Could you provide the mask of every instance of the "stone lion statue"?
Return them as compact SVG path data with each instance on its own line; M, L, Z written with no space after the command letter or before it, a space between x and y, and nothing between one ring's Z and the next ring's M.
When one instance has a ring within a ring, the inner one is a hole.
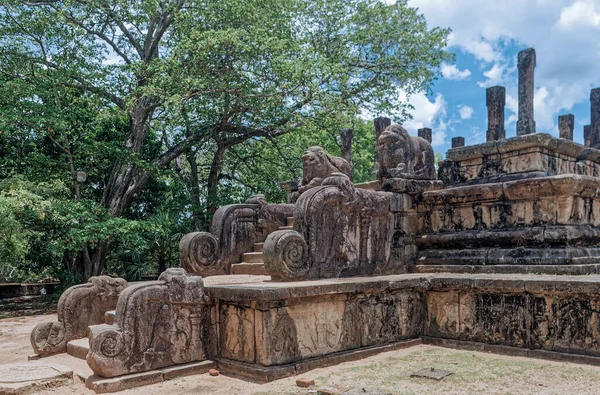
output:
M376 175L377 179L394 178L402 178L432 180L436 178L434 152L429 142L423 138L409 135L405 128L399 125L389 125L382 133L377 140L377 150Z
M342 158L332 156L324 152L323 147L315 146L310 148L302 155L303 169L303 177L298 187L298 191L293 193L291 201L295 202L301 194L310 189L321 185L323 181L334 173L342 173L351 178L352 176L352 167L349 162Z

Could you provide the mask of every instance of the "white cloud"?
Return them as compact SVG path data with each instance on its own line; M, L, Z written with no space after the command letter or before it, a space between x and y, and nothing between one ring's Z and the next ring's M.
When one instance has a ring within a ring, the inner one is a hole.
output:
M561 29L571 30L587 26L596 28L600 26L600 13L599 13L594 0L581 0L575 2L569 6L562 9L561 11L559 20L557 24Z
M418 129L427 127L432 129L432 147L444 145L446 140L448 127L447 114L447 103L443 95L438 93L432 101L423 93L419 93L409 97L408 100L415 109L411 111L412 119L405 121L402 125L413 135L417 135ZM402 92L401 97L404 101L406 98Z
M449 80L455 80L460 81L468 78L471 74L470 70L466 69L461 71L456 65L442 64L441 70L443 77Z
M468 120L472 118L474 111L475 110L471 107L466 105L459 105L458 108L459 114L461 119L464 120Z
M494 65L488 70L482 74L488 79L477 84L481 87L484 88L502 84L505 78L505 70L507 69L506 65L498 63L494 63Z
M571 110L575 104L587 102L591 88L600 86L600 43L597 39L600 28L600 0L515 0L493 1L471 0L409 0L409 6L418 7L431 26L451 27L453 31L449 40L451 49L468 53L475 57L485 71L486 80L477 83L482 88L501 84L507 88L507 125L517 120L517 79L515 45L519 48L534 47L537 53L537 65L535 77L536 98L535 103L535 117L538 131L555 133L557 115Z

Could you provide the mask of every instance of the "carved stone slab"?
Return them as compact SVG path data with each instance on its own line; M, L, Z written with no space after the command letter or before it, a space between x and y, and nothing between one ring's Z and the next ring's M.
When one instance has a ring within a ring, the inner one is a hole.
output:
M58 303L58 322L39 323L32 331L30 339L34 352L39 355L47 355L65 352L69 341L87 336L88 325L104 323L104 315L106 311L113 310L116 306L119 295L127 286L127 282L122 279L105 276L91 277L88 283L74 286L66 290L61 296Z
M163 367L206 359L201 336L203 323L204 303L203 281L201 277L188 276L183 268L170 268L161 274L158 281L148 282L129 287L121 294L117 305L114 325L100 325L90 326L90 350L87 357L88 364L97 376L110 377L131 373L147 371Z

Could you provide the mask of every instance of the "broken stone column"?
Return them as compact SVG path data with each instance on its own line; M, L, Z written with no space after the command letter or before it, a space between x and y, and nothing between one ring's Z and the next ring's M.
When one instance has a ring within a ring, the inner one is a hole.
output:
M375 140L376 144L379 138L379 137L385 129L391 125L391 119L386 117L379 117L374 119ZM376 150L374 155L374 159L375 167L377 167L377 163L379 162L377 150ZM376 168L375 173L377 173L377 169Z
M488 121L487 142L501 140L505 139L506 134L504 126L505 117L504 112L506 93L505 87L499 86L495 86L486 89L486 103L488 110Z
M591 119L591 126L590 130L589 135L590 146L594 148L600 148L600 88L596 88L591 90L590 97Z
M432 141L432 129L430 128L421 128L423 129L418 129L418 136L424 139L430 143L431 145Z
M350 164L352 164L352 152L353 132L353 128L349 128L342 130L340 134L342 145L341 150L342 148L342 157ZM350 175L350 179L353 180L352 172Z
M585 125L584 128L584 145L588 147L590 146L591 142L591 125Z
M464 137L456 137L452 138L452 148L457 148L466 146L465 145L465 141Z
M381 134L387 127L391 125L391 119L389 118L383 117L379 117L375 119L374 120L375 136L376 140L378 139Z
M559 137L568 140L573 140L573 136L574 124L575 118L573 114L563 115L559 116L558 121L559 133Z
M517 136L536 133L536 126L534 118L534 72L536 64L536 53L533 47L519 52L518 57L518 63L519 83L518 92L519 96L518 101L518 109Z

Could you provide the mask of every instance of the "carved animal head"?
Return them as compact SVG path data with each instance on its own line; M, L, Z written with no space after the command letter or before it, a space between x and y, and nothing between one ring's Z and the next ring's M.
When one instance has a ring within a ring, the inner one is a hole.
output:
M302 155L303 167L303 183L306 184L315 178L325 178L337 170L330 162L328 156L321 147L315 146L310 148Z
M390 176L389 171L394 168L405 169L409 167L411 147L411 138L406 130L401 125L391 125L380 135L377 141L378 163L379 167L378 178Z

